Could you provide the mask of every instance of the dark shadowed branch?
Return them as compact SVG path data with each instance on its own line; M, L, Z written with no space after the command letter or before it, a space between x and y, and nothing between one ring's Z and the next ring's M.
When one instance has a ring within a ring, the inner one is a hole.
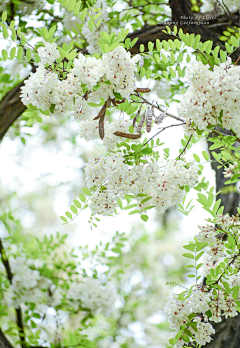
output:
M18 328L20 340L21 342L21 347L24 348L26 347L25 341L25 337L23 324L22 313L20 306L15 308L16 312L16 320ZM8 280L9 280L10 284L12 284L13 273L12 273L11 269L3 244L1 238L0 241L0 251L2 262L5 268ZM1 338L0 340L0 348L1 346Z

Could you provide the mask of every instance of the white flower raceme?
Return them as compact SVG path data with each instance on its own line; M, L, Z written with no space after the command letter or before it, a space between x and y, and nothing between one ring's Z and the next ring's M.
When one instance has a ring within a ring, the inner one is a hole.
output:
M233 127L236 133L240 135L239 108L240 76L240 66L231 65L231 60L229 57L226 63L222 63L218 66L214 66L213 70L210 70L208 65L203 65L202 62L193 62L187 70L186 76L189 82L189 87L183 99L178 108L178 112L179 116L185 118L186 122L186 131L193 134L196 126L201 130L210 131L207 127L211 125L216 125L220 123L219 119L221 114L221 120L223 127L229 130ZM194 121L195 126L192 125Z
M235 174L235 170L238 166L238 163L233 163L235 164L229 165L229 167L224 169L223 173L225 178L231 177L230 178L234 175L232 174Z
M188 316L191 312L191 309L187 302L188 301L183 301L179 300L177 295L173 294L169 296L168 301L165 305L164 308L164 312L167 314L169 323L170 323L170 327L173 329L179 330L179 327L184 324L188 321Z
M17 258L10 257L9 261L10 263L13 274L12 282L9 287L4 294L4 301L10 306L16 307L24 303L37 303L35 302L43 303L49 301L48 291L47 291L52 284L51 280L45 277L41 276L38 270L30 268L29 265L38 266L42 266L41 260L32 260L31 262L23 257L15 257Z
M212 299L209 305L209 309L210 309L212 314L211 321L217 322L221 322L222 320L222 316L225 316L226 320L229 317L233 317L238 315L237 306L237 305L231 294L227 294L221 290L218 290L217 297Z
M211 342L212 338L211 337L215 332L215 330L210 323L208 323L202 322L200 317L195 317L193 322L197 322L197 332L194 330L192 330L192 332L197 343L201 346L206 344L207 343Z
M200 288L195 288L191 293L189 297L184 300L179 300L177 295L173 294L169 297L167 302L164 307L164 312L167 314L169 323L171 328L178 331L180 330L181 325L186 324L189 320L188 316L192 313L199 313L205 314L205 312L209 310L209 304L211 301L211 294L207 292ZM196 316L193 321L197 323L197 333L190 325L189 328L193 335L190 341L195 341L199 344L204 345L212 340L210 336L215 332L211 324L202 322L200 317ZM185 343L184 342L181 337L174 347L180 347Z
M116 292L114 288L109 284L102 286L98 280L90 278L85 278L82 283L75 282L71 283L68 291L66 297L72 301L73 306L78 307L79 305L83 308L90 310L95 313L101 313L107 315L111 313L114 308L114 304L116 300Z
M44 46L42 46L38 48L38 52L41 62L43 65L47 64L51 65L56 59L60 58L60 54L55 43L50 43L46 41L43 39Z
M21 99L24 105L32 104L34 106L45 111L49 109L52 103L53 99L52 95L55 90L59 87L60 82L56 74L52 72L47 71L43 65L40 63L35 73L31 73L29 78L25 81L25 85L21 89Z
M237 232L238 228L239 226L240 228L240 221L239 216L234 216L230 217L229 215L218 215L216 219L215 218L215 223L219 225L224 229L229 229L230 227L233 231Z
M136 87L136 80L135 73L137 69L136 64L140 58L139 54L131 59L130 53L125 50L122 46L116 48L112 51L104 54L101 60L94 57L86 57L80 53L74 60L73 67L67 75L65 79L61 80L55 72L47 70L43 64L52 64L54 60L60 56L55 44L50 44L45 41L45 47L40 47L38 50L41 60L41 62L35 73L31 73L25 84L21 89L21 99L24 105L31 104L44 111L49 109L54 106L53 115L58 118L68 116L71 112L76 119L85 120L89 118L97 111L87 104L91 102L99 103L102 97L106 101L109 97L114 98L114 93L120 93L123 98L128 98Z
M216 243L216 236L217 232L215 228L214 227L207 224L207 226L198 226L200 230L200 231L196 237L197 237L199 241L203 242L214 243L212 244Z
M188 302L191 308L191 311L194 313L204 313L209 310L209 303L211 300L210 294L202 289L197 289L193 290Z
M105 186L102 191L97 190L94 194L90 206L94 214L95 213L106 215L112 214L118 205L117 200L124 197L126 194L136 196L134 202L137 208L140 212L145 210L148 206L154 206L161 213L170 206L180 202L186 192L180 188L185 185L194 186L198 177L198 168L195 164L190 164L182 160L178 161L170 160L164 168L160 168L158 163L141 164L132 166L124 163L125 159L122 154L119 152L115 154L110 154L106 157L102 157L97 159L90 158L85 170L87 184L89 188L100 186ZM150 197L150 199L142 202L144 197Z
M207 252L208 256L209 254L208 262L212 263L220 260L220 258L224 256L224 245L222 239L218 238L216 238L217 232L217 230L212 226L206 225L208 226L199 226L200 232L196 237L197 237L199 241L208 243L209 250Z
M105 76L106 80L110 81L111 85L112 85L115 92L120 93L123 98L128 98L130 94L134 92L136 80L134 73L137 69L136 63L140 60L140 55L137 55L131 58L130 52L126 52L126 51L121 45L111 52L103 54L102 60L105 67L106 67Z

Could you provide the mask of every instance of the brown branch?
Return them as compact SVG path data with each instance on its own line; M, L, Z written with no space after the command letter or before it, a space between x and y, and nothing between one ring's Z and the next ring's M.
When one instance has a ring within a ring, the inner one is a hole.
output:
M191 135L188 140L184 148L181 153L180 153L178 157L179 157L180 160L181 155L186 151L187 147L189 144L193 135Z
M14 348L10 342L9 341L4 334L0 328L0 348Z
M20 306L15 308L16 312L16 317L19 334L20 339L21 343L21 347L24 348L26 347L25 336L23 324L21 308ZM9 262L7 258L6 253L3 246L2 240L0 238L0 251L2 262L5 268L9 282L12 284L13 274L11 270Z
M0 141L1 141L9 128L19 116L23 113L26 108L26 106L22 104L20 97L20 92L21 92L20 88L24 85L24 82L21 82L21 83L14 87L11 91L7 93L0 103Z

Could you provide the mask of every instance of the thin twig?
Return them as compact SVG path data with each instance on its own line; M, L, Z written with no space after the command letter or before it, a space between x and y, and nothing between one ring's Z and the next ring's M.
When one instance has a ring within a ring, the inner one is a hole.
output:
M16 316L19 334L20 339L21 343L21 347L24 348L26 347L25 336L23 325L22 314L21 308L20 306L15 308L16 312ZM13 274L11 270L9 262L6 256L6 253L3 246L2 241L0 238L0 251L2 262L5 268L9 282L12 284Z
M180 160L181 155L184 153L187 148L187 147L189 144L193 135L191 135L188 140L184 148L178 157L179 157Z
M175 124L168 126L164 127L158 132L147 141L143 146L144 146L148 143L155 137L159 134L166 129L176 126L180 126L186 123L184 122L180 124Z
M145 103L154 107L158 110L162 112L164 112L164 110L158 106L155 105L150 102L144 98L144 97L137 93L137 95L134 95L142 99ZM168 116L173 118L177 120L185 123L185 120L178 117L174 115L169 113L164 113Z

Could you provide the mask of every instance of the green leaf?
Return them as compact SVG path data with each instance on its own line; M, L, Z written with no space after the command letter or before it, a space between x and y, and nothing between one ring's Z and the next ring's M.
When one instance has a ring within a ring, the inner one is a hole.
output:
M82 190L85 195L91 195L91 191L87 188L83 188Z
M177 339L175 338L171 338L169 341L169 342L171 345L175 345L177 343Z
M132 204L130 205L126 206L122 209L124 210L127 210L133 208L137 206L137 204Z
M183 248L188 249L186 250L194 251L195 249L195 244L191 244L183 246Z
M33 123L35 119L35 117L31 117L33 118L29 118L27 122L27 126L31 126Z
M75 214L77 214L77 208L73 205L70 206L71 211Z
M152 197L146 197L148 198L144 198L140 203L141 205L146 202L150 200Z
M23 57L23 48L21 45L18 49L17 56L18 60L21 60Z
M65 211L65 215L69 218L72 219L72 214L71 213L67 211L66 213Z
M200 257L204 254L204 251L201 251L196 257L196 261L198 261Z
M200 157L198 155L194 154L193 155L194 159L199 163L200 163Z
M210 318L212 317L212 313L211 310L208 310L208 312L207 310L205 314Z
M181 255L185 256L183 257L194 259L194 255L193 255L189 253L186 253Z
M2 52L3 59L6 61L8 58L8 54L7 50L3 49Z
M202 154L205 160L208 161L209 159L209 155L206 151L202 151Z
M42 118L40 116L36 115L36 120L38 123L42 123Z
M78 200L74 200L73 202L76 207L80 209L81 208L81 204Z
M63 216L60 216L61 219L65 222L69 221Z
M16 51L16 47L13 47L10 52L10 58L13 59L15 58Z
M121 210L122 208L123 210L122 200L120 199L118 199L117 202Z
M7 39L9 35L8 32L6 25L3 23L2 25L3 35L4 39Z
M4 23L7 19L7 11L4 11L2 14L2 20Z
M145 223L148 219L148 216L144 214L143 215L142 213L141 218Z
M79 195L79 199L83 202L87 201L86 200L86 196L85 198L84 194L80 193Z

